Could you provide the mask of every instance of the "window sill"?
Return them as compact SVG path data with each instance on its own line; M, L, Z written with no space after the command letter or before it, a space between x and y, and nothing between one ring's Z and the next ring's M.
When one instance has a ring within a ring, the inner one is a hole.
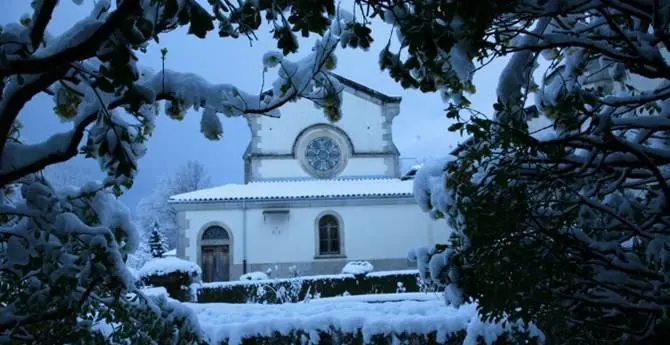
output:
M314 258L316 260L338 259L346 259L346 255L340 254L327 254L323 255L315 255Z

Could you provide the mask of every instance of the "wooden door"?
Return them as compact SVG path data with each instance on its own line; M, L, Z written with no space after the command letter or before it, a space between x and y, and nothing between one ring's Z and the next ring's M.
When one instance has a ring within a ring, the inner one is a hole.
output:
M229 245L218 245L214 246L202 246L202 262L203 280L204 282L227 281L230 279L229 260Z

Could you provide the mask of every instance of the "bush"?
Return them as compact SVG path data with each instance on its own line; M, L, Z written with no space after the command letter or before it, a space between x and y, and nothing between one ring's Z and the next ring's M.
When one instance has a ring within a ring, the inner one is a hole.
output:
M419 292L418 275L417 270L407 270L405 271L373 272L363 276L356 276L349 274L314 276L308 276L286 279L227 282L206 283L197 289L197 301L201 303L221 302L226 303L267 303L272 304L301 301L315 296L326 297L333 297L347 294L354 295L388 293L397 293L400 282L406 292Z
M331 328L327 330L321 330L316 332L300 330L293 330L286 334L275 332L273 336L259 336L244 338L243 345L288 345L305 343L332 344L353 344L380 345L403 344L432 344L455 345L462 345L465 338L466 332L461 330L449 336L447 340L443 342L438 342L435 331L426 334L420 333L412 333L390 334L384 332L371 336L370 339L365 339L361 330L354 332L345 332L340 329ZM229 342L221 342L220 344L229 344Z
M156 258L149 261L143 266L139 272L139 276L142 282L147 286L164 287L167 291L170 297L183 302L193 300L195 296L192 295L190 288L191 284L195 283L200 281L201 271L200 267L194 263L174 257L165 257L163 258Z

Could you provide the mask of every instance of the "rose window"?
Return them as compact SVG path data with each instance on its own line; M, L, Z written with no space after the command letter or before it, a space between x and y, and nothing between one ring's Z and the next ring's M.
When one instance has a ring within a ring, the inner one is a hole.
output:
M308 144L305 150L304 156L306 161L311 168L320 173L328 172L334 169L340 162L342 155L340 147L332 138L326 137L317 137Z

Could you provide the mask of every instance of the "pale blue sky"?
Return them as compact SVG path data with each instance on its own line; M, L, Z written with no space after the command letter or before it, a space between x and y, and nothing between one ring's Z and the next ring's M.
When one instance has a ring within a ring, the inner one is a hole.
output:
M148 153L139 160L140 169L133 188L121 198L133 209L141 198L149 193L160 177L173 171L185 161L193 159L204 163L214 184L241 183L243 178L243 165L242 156L249 139L249 130L243 118L223 118L224 134L221 141L209 141L202 136L199 129L200 115L191 111L182 122L171 120L164 115L159 116L156 129L148 144ZM446 131L450 122L445 117L444 104L438 94L424 94L414 90L405 90L378 67L379 51L387 42L391 26L375 21L372 28L375 41L369 51L345 49L337 50L338 62L337 73L391 96L402 96L401 111L394 123L394 140L403 156L413 158L431 157L445 154L462 138ZM177 71L197 73L213 83L231 83L248 92L258 92L261 85L261 57L266 51L275 49L276 44L269 33L269 27L265 26L258 31L259 40L251 46L247 39L222 39L213 31L204 41L185 34L187 29L180 29L160 37L160 44L152 43L147 54L139 54L140 63L159 70L161 62L159 49L165 47L169 50L166 67ZM61 124L52 111L53 104L49 96L37 96L22 112L20 117L24 124L23 139L28 142L38 141L55 132L68 129L69 124ZM499 59L476 74L475 83L478 93L470 97L474 108L490 115L495 96L497 77L506 61ZM53 35L65 31L78 19L89 13L93 0L85 0L83 5L77 6L70 0L61 0L48 29ZM21 14L30 12L29 0L2 0L1 24L18 20ZM77 158L71 165L81 170L92 171L97 168L94 161ZM302 41L299 56L311 50L313 39ZM207 0L198 0L208 9ZM341 6L350 6L351 1L344 1Z

